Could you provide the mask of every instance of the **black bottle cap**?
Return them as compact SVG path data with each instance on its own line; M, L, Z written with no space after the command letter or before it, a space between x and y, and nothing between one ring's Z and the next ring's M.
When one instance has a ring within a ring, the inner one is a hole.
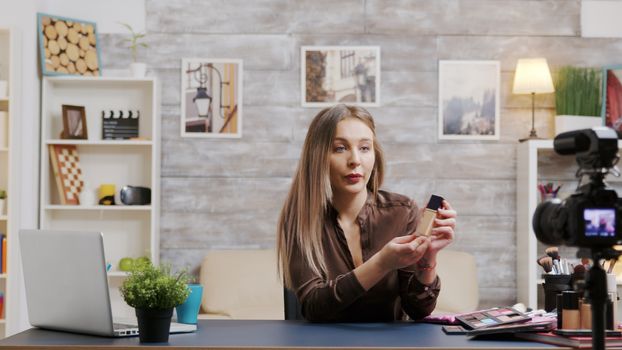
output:
M578 294L574 291L563 291L562 293L563 305L562 309L578 309L579 307L579 301Z
M428 209L436 210L442 205L443 197L435 195L431 195L430 199L427 206Z

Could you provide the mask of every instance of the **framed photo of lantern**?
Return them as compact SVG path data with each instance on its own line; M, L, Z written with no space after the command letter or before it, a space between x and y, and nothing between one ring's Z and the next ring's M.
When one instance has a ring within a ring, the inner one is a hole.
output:
M181 78L181 137L226 138L240 138L242 134L242 104L243 61L239 59L202 58L182 59Z
M93 22L41 13L38 13L37 30L39 42L40 65L42 75L68 75L101 76L101 61L96 24Z

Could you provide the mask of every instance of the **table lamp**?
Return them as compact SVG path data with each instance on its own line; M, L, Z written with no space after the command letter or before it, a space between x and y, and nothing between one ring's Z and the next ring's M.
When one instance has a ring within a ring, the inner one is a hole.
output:
M527 58L523 59L518 59L514 78L513 91L514 94L531 94L532 102L532 126L529 137L518 140L521 142L532 139L539 139L535 129L535 94L551 93L555 91L547 62L545 58Z

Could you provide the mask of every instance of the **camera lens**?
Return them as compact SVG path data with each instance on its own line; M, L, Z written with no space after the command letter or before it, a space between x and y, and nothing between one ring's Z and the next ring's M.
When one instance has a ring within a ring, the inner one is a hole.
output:
M544 244L553 245L561 245L564 241L563 234L564 230L556 227L558 222L565 223L565 211L559 199L556 198L539 204L536 209L533 217L532 224L537 239Z

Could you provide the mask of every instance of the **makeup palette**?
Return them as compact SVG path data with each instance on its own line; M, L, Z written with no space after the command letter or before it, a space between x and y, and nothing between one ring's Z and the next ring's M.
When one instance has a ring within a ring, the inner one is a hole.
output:
M532 318L512 308L499 308L477 311L471 313L459 315L455 318L466 326L472 329L477 329L527 321Z

